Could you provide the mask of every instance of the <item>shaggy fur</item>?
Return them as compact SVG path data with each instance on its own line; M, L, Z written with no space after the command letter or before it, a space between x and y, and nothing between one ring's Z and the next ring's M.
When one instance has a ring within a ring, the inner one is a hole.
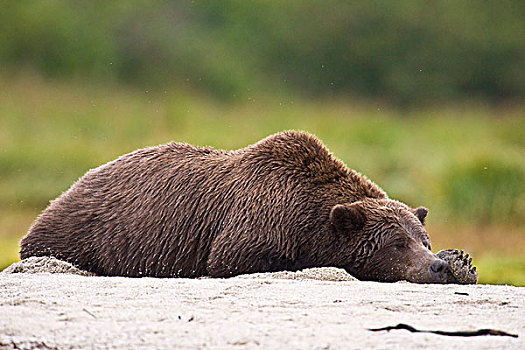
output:
M300 269L310 267L334 266L344 268L360 279L428 281L428 263L436 259L417 252L404 249L402 258L390 253L401 267L383 266L387 257L380 252L393 240L401 240L404 246L428 245L428 237L422 225L426 212L422 207L414 211L401 203L392 200L375 184L347 167L333 156L317 138L306 133L290 131L272 135L251 146L234 151L225 151L174 143L138 150L88 172L66 192L52 202L36 221L21 243L21 258L50 255L72 263L81 268L102 275L172 277L229 276L245 273ZM425 265L414 273L414 265Z

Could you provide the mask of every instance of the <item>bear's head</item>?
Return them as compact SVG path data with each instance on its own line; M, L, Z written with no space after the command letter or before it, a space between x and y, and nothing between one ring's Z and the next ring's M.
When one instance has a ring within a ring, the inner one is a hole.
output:
M347 261L340 264L357 279L390 282L402 280L419 283L445 283L447 279L448 264L439 258L430 251L430 241L424 226L426 216L428 212L424 207L413 209L400 202L389 199L367 199L349 204L338 204L331 208L330 221L337 232L336 233L346 245L352 247L346 256Z

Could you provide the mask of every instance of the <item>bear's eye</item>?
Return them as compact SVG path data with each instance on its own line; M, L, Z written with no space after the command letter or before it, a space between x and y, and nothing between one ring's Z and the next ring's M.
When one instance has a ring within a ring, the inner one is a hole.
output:
M387 246L391 247L404 248L408 246L409 239L407 239L401 236L397 236L393 238L388 242Z

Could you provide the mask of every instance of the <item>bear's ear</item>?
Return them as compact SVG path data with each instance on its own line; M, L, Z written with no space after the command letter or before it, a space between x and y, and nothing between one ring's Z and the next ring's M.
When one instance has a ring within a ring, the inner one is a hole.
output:
M365 222L365 217L361 209L357 203L353 203L348 205L343 205L339 204L332 207L330 214L330 221L336 228L340 232L345 232L358 230L362 228Z
M414 208L414 213L418 219L419 219L422 224L425 224L425 220L429 210L424 207L419 207L415 209Z

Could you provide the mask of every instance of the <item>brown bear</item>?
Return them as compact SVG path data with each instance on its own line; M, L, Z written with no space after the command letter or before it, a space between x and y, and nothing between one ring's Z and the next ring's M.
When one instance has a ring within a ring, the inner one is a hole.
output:
M234 151L227 151L195 147L188 144L174 143L138 150L89 171L68 190L52 202L38 218L21 243L21 259L33 256L53 256L100 275L120 276L189 277L209 276L225 277L249 273L331 266L343 268L358 279L390 282L404 280L421 283L446 283L448 265L431 252L429 238L423 226L428 211L422 207L412 209L400 202L391 199L375 184L337 160L316 137L303 132L287 131L270 136L253 145Z

